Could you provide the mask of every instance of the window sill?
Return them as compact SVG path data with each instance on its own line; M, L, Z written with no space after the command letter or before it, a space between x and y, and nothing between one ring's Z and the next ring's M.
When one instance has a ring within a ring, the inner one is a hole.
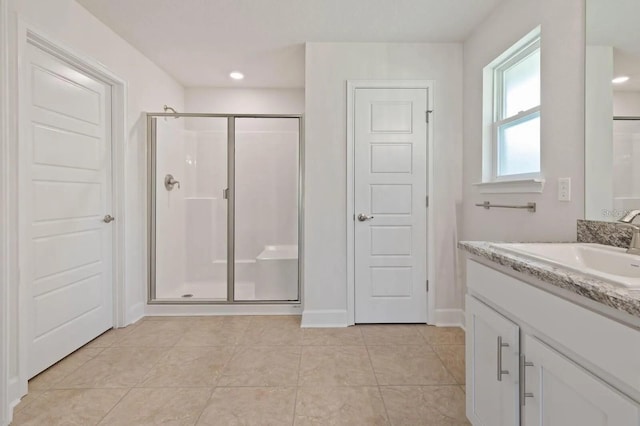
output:
M520 193L542 193L543 191L545 180L538 178L536 179L528 179L508 180L474 183L473 185L479 188L479 193L486 194L492 193L497 194Z

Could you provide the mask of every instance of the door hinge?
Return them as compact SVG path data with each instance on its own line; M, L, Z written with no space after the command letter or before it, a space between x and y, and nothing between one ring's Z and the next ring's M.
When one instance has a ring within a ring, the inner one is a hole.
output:
M429 196L426 196L426 207L429 207Z
M429 292L429 280L426 280L426 291Z
M432 111L434 110L427 110L425 114L426 123L429 123L429 115L434 112Z

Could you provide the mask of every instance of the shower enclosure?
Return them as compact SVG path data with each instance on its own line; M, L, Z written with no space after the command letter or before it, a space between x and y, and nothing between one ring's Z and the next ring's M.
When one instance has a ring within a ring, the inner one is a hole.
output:
M173 113L147 113L149 173L149 304L207 303L300 303L300 254L302 190L302 117L298 115L240 115Z
M619 215L626 211L638 208L640 205L640 170L637 166L640 161L640 117L620 116L616 116L613 120L613 184L614 208Z

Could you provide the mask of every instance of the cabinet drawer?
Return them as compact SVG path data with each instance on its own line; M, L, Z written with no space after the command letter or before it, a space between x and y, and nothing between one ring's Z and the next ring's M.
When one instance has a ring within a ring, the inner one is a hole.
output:
M509 317L519 324L526 324L536 330L536 335L543 340L554 342L553 346L560 349L587 369L595 372L599 370L612 377L623 385L622 389L636 399L640 399L640 331L633 329L536 287L471 260L467 260L467 286L470 293L478 295L499 307Z

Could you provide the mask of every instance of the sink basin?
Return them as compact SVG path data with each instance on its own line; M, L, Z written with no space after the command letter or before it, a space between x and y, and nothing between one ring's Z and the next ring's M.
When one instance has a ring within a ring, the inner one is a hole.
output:
M493 245L506 251L535 260L549 263L579 272L611 283L617 286L632 289L640 289L640 256L625 253L627 249L597 244L575 243L505 243Z

